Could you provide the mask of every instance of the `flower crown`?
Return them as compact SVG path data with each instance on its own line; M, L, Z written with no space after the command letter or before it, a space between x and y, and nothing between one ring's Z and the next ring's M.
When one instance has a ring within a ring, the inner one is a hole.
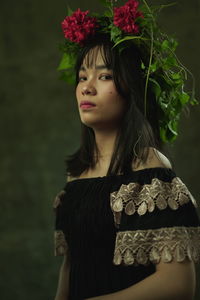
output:
M186 93L183 89L188 72L192 77L192 75L181 63L178 59L175 53L178 43L173 37L170 37L160 31L159 27L156 22L156 17L162 8L170 5L155 6L150 8L145 0L141 0L141 4L139 9L139 2L135 0L128 0L122 7L116 7L112 1L101 0L107 9L103 15L96 14L89 17L89 11L84 12L79 9L73 12L69 9L68 15L61 24L65 39L65 43L61 46L61 50L64 52L58 70L62 72L61 78L65 80L69 83L75 83L75 74L74 69L76 58L80 50L88 40L98 32L109 33L111 41L113 41L115 47L119 48L124 47L125 43L135 43L140 50L145 49L149 56L147 62L141 62L141 67L145 73L145 89L144 104L145 110L144 114L146 115L147 90L150 89L155 94L156 100L162 112L162 116L159 121L160 131L160 136L163 142L171 142L175 140L177 136L178 125L181 111L190 104L194 105L198 103L194 96L194 85L191 93Z

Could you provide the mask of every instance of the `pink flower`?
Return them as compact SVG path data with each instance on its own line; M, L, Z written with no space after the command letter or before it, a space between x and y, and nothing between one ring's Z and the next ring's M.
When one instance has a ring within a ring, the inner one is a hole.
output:
M81 44L91 35L93 35L97 26L97 19L86 15L90 12L88 11L82 12L79 8L78 10L74 12L71 16L67 16L61 24L64 33L65 39L69 39L73 42Z
M139 17L143 17L143 14L139 11L137 9L139 4L138 1L133 0L129 0L124 6L114 8L114 22L115 26L119 27L120 29L124 31L124 32L137 34L139 31L139 27L136 23L137 18Z

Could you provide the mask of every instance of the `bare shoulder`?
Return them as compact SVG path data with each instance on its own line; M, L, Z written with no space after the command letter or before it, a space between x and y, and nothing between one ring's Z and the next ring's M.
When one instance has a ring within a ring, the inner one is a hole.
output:
M72 175L69 175L68 173L67 178L66 178L66 182L71 182L71 181L77 180L77 179L81 179L82 178L82 176L79 176L79 177L74 177ZM84 177L83 178L84 178Z
M149 168L163 167L164 168L172 168L171 162L169 160L165 155L156 149L152 147L151 147L149 148L148 149L148 154L146 162L144 163L140 161L136 161L136 162L133 166L133 170L135 171L144 169Z
M68 174L66 180L68 182L75 180L77 178L75 178Z

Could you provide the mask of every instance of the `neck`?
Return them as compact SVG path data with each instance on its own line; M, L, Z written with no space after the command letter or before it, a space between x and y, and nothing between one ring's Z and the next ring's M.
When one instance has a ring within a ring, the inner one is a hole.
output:
M95 168L88 170L83 174L82 175L87 177L104 176L106 175L109 168L110 163L114 148L117 134L117 130L97 130L95 129L94 131L97 148L99 152L98 158L98 162L96 163Z
M101 161L105 161L110 162L114 149L117 134L117 130L116 129L114 130L107 130L103 131L99 130L94 132L95 134L95 139L97 147L99 151L99 160Z

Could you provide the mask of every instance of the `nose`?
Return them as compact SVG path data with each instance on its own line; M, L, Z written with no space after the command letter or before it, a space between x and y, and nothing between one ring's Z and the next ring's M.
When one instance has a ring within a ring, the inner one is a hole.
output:
M94 86L84 85L86 86L83 86L81 91L82 95L95 95L96 94L96 90Z

